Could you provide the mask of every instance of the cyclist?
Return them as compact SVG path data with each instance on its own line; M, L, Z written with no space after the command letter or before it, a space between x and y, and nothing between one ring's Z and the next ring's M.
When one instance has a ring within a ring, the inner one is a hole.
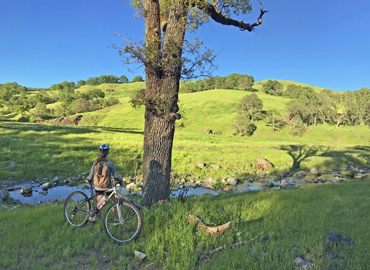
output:
M107 159L108 153L109 155L110 148L108 144L102 144L99 148L99 153L100 155L98 159L92 165L90 173L86 179L90 184L93 184L95 167L96 167L98 163L103 164L104 164L108 167L107 174L108 175L109 183L107 187L101 187L95 186L95 190L97 194L97 202L99 202L105 193L108 198L111 194L111 192L105 192L105 191L110 189L114 186L112 186L111 175L113 175L114 180L114 184L119 183L123 186L123 181L121 177L117 174L116 168L113 162ZM111 198L112 202L116 204L116 198L112 197ZM99 219L101 215L101 212L99 212Z

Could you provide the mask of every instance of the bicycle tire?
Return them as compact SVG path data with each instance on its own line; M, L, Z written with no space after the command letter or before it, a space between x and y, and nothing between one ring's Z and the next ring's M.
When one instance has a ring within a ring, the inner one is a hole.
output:
M88 214L87 214L91 208L91 205L89 200L85 201L87 202L81 206L81 210L86 212L86 214L82 212L78 211L73 212L77 205L88 198L86 194L80 191L75 191L68 196L65 202L64 209L64 216L69 225L76 227L82 227L87 223L88 219Z
M122 216L124 220L124 223L115 223L115 219L117 222L117 215L114 211L114 207L117 207L117 204L114 204L109 207L106 213L104 220L104 227L106 232L109 237L116 241L120 243L128 243L136 239L141 232L142 224L142 218L139 210L133 204L126 202L122 202L119 206L121 209Z

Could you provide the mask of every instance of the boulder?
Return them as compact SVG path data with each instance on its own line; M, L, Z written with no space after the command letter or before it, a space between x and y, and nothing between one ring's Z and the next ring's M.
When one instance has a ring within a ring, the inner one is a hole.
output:
M237 185L239 181L238 178L230 178L226 179L226 184L230 185L235 186Z
M258 170L262 170L266 169L271 166L274 167L274 165L270 162L261 156L257 158L257 168Z
M146 258L146 254L143 253L139 251L135 250L134 252L135 258L137 258L141 261L142 261Z
M42 183L41 187L45 188L49 189L47 188L50 188L51 185L50 182L47 182L43 184Z
M46 191L42 191L38 193L42 195L47 195L49 193Z
M28 185L26 186L20 190L20 194L23 194L32 193L32 189L33 187L32 185Z
M213 169L220 169L221 167L221 166L216 164L212 164L208 166L211 167Z
M0 203L5 199L8 193L8 190L4 188L5 189L0 189Z
M350 237L349 236L341 235L338 233L334 231L333 231L326 234L323 241L326 243L337 245L340 244L344 244L355 245L355 241Z
M199 168L203 169L204 167L205 169L206 164L202 162L197 162L196 166Z
M135 183L131 183L127 185L126 186L126 190L129 192L131 192L135 190L136 184Z
M316 167L314 167L310 169L310 174L313 175L317 175L318 176L322 174Z
M312 266L313 266L313 263L310 262L306 260L299 257L296 257L294 260L294 267L305 270L306 269L307 269Z
M214 189L212 183L208 182L207 182L200 184L200 188L201 187L209 189Z

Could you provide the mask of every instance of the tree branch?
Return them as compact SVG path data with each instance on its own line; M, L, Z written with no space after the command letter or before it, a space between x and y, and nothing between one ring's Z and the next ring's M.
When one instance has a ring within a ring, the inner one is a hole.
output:
M265 13L270 11L268 11L263 9L262 4L260 0L258 0L260 4L260 15L256 23L251 24L247 23L242 22L244 21L239 21L228 18L220 12L218 11L214 5L210 4L209 3L202 6L198 6L198 8L202 10L207 14L215 21L224 25L229 25L238 27L241 31L245 31L246 30L250 32L254 30L254 26L255 27L261 24L262 24L262 17Z

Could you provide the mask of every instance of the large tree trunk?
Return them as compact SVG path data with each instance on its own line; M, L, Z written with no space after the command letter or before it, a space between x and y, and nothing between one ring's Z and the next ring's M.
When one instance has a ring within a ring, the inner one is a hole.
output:
M183 5L181 1L174 3L169 13L168 22L165 32L163 42L163 47L160 51L161 40L160 38L159 7L158 1L152 0L144 1L147 45L151 43L147 40L153 37L151 41L158 45L154 47L154 59L151 53L147 53L146 68L146 82L145 97L146 103L145 120L144 143L143 172L143 179L144 185L142 197L144 202L149 205L154 204L161 200L167 200L170 196L170 180L172 149L175 127L175 121L181 117L178 113L178 107L177 103L182 64L181 58L185 32L186 20L183 20L183 24L178 22L187 15L187 10Z

